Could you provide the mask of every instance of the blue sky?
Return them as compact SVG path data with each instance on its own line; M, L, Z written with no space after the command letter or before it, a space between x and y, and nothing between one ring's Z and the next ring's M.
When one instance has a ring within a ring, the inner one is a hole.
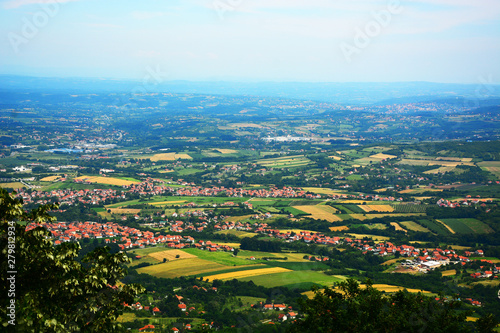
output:
M15 74L39 76L126 78L144 79L152 69L161 75L162 80L201 80L366 82L423 81L465 83L500 83L500 1L496 0L299 0L29 0L0 0L0 74Z

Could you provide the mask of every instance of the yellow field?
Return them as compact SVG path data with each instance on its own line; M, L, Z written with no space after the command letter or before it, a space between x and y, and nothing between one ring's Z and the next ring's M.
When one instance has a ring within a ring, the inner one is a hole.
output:
M340 201L340 203L355 204L361 204L367 201L365 200L344 200Z
M365 205L367 206L371 209L378 212L394 212L394 208L392 206L388 205Z
M173 249L174 250L169 250L158 252L154 252L147 255L159 261L163 261L164 258L170 261L183 259L198 258L194 255L188 253L181 250L177 250ZM179 258L175 257L179 256Z
M332 207L324 205L318 205L314 206L293 206L293 208L295 208L305 212L312 215L310 216L315 219L322 219L326 220L330 222L342 221L343 220L339 217L333 214L331 209L336 210Z
M342 158L338 156L334 156L333 154L333 156L329 156L329 158L331 158L335 160L342 160Z
M407 230L403 228L396 222L391 222L390 224L395 227L395 230L398 231L402 231L407 232Z
M187 154L181 153L182 154L174 153L163 153L159 154L156 154L151 157L150 156L150 160L154 162L163 160L170 161L176 160L179 159L192 159L192 157Z
M369 156L370 158L379 159L390 159L397 158L397 156L393 155L386 154L380 153L377 154Z
M0 187L3 188L19 189L25 187L22 183L18 182L11 182L7 183L0 183Z
M231 154L238 153L238 151L237 150L229 149L216 149L214 150L218 151L223 154Z
M439 220L435 220L440 223L449 231L453 234L455 234L455 231L453 229L443 222Z
M451 171L456 168L453 166L443 166L436 169L429 170L424 172L426 174L432 174L443 173Z
M466 321L474 322L478 320L480 318L476 317L467 316L466 319Z
M348 235L349 235L352 237L360 239L365 238L365 237L370 238L376 241L385 241L390 239L390 237L374 235L364 234L349 233Z
M373 287L378 290L388 292L396 292L402 290L406 289L405 288L400 286L396 286L384 284L374 284ZM423 290L416 289L410 288L406 288L407 291L412 293L416 293L420 292L424 293L428 293L430 294L431 292ZM362 289L367 287L365 285L361 285Z
M40 181L47 182L51 182L56 180L60 178L60 176L47 176L49 177L45 177L41 179L40 180Z
M144 267L137 269L138 273L144 273L163 278L174 278L182 276L197 275L209 273L230 268L231 267L198 258L189 258L191 259L176 260L169 262Z
M164 205L173 204L184 203L187 201L185 200L179 200L175 201L165 201L149 203L147 204L155 206L160 205Z
M314 187L304 187L302 188L305 192L306 191L318 194L335 195L339 195L346 194L337 190L333 190L328 188Z
M270 268L263 268L251 270L242 271L227 273L213 275L205 277L204 278L210 282L214 280L223 280L243 278L247 277L251 277L276 273L290 272L291 270L279 267L274 267Z
M140 209L130 209L114 208L110 208L112 214L137 214L142 210Z
M74 180L81 180L88 181L92 183L96 183L103 184L121 186L128 186L133 184L137 184L140 182L126 180L115 178L110 177L90 176L82 176L80 177L74 178Z
M329 229L332 231L338 231L349 230L349 227L347 226L340 226L336 227L330 227Z
M453 270L448 270L444 271L441 273L443 277L444 276L449 276L456 275L456 270L452 269Z
M373 210L367 205L359 205L357 206L363 210L363 211L367 212L371 212Z

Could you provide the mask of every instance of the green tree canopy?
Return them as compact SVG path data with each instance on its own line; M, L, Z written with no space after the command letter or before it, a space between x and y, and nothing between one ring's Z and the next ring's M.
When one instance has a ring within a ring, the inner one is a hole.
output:
M461 311L461 302L456 300L445 300L442 296L437 299L425 296L421 293L413 294L406 291L400 291L391 295L386 295L375 289L369 281L364 289L358 282L352 279L340 283L338 289L326 288L322 290L316 289L314 298L301 301L301 310L306 316L304 320L298 322L292 329L296 332L350 332L354 333L395 332L399 333L406 332L474 332L473 324L465 322L469 311Z
M99 248L86 255L80 263L77 259L80 249L79 243L64 243L55 247L49 237L50 233L42 226L44 222L54 220L49 214L49 210L58 208L56 204L46 205L29 212L23 211L23 201L12 196L3 189L0 189L0 218L1 232L0 237L2 290L0 312L2 316L2 331L35 332L115 332L120 330L120 325L115 321L122 312L123 303L131 303L135 295L144 291L140 285L120 285L119 280L127 274L123 264L129 261L128 257L123 253L110 254L108 248ZM26 224L31 222L40 223L39 227L26 231ZM7 307L11 304L11 299L15 299L15 311L11 312Z

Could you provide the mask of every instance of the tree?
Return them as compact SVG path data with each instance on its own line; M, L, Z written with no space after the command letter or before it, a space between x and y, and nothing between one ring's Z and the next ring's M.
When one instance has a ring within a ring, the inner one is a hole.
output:
M439 301L421 294L413 294L406 291L401 291L386 297L382 292L375 289L368 280L364 289L352 278L338 284L338 291L327 287L323 291L316 289L314 298L309 300L301 300L301 311L306 315L305 319L292 327L292 331L301 332L307 331L312 332L398 332L472 332L472 329L466 321L467 311L457 312L462 303L455 300ZM443 300L442 295L439 299Z
M98 248L85 256L81 262L76 260L81 246L77 243L64 243L58 246L53 245L48 231L43 227L43 223L54 220L48 213L51 209L58 209L58 204L43 205L30 212L23 211L23 201L10 195L4 190L0 188L0 224L1 228L0 241L2 258L0 275L3 281L15 281L11 284L1 283L2 295L10 295L0 299L3 328L25 332L115 332L120 330L120 325L115 320L122 312L124 302L131 303L135 295L144 291L140 285L117 285L118 280L124 277L126 272L122 264L130 261L124 253L109 254L109 248ZM28 228L23 224L38 223L38 227ZM15 310L11 312L6 308L14 302ZM9 293L15 289L15 296Z

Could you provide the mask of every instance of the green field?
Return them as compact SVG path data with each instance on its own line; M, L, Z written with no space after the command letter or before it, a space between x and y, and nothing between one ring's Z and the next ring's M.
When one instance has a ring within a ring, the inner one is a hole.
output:
M330 286L334 283L341 280L340 278L333 276L329 276L317 271L296 271L271 274L245 278L242 278L241 281L253 281L255 284L264 286L269 288L283 286L291 288L298 288L296 287L307 289L315 285Z
M400 205L391 205L394 209L395 214L396 213L425 213L427 206L418 204L420 205L398 204Z
M444 226L437 222L430 220L422 219L424 220L418 220L418 224L419 224L426 228L430 230L434 233L440 235L449 235L450 233Z
M439 219L451 228L457 233L461 233L468 234L472 233L481 234L492 233L495 231L490 227L477 219L471 218L461 218L457 219Z
M220 251L214 252L210 252L206 250L202 250L194 248L182 249L182 251L195 255L201 259L208 260L219 264L231 266L248 265L253 264L254 262L237 257L234 257L231 252L224 252Z
M235 230L236 229L231 229L229 230L224 230L216 232L216 234L229 234L234 235L240 238L250 237L250 238L255 236L257 234L255 233L250 232Z
M399 224L406 228L406 229L418 232L431 232L429 229L412 221L406 221L404 222L399 222Z
M281 262L275 261L269 261L265 263L265 264L269 266L286 268L295 271L303 271L317 269L321 270L325 270L329 268L329 266L323 263L319 262L289 262L279 261Z

